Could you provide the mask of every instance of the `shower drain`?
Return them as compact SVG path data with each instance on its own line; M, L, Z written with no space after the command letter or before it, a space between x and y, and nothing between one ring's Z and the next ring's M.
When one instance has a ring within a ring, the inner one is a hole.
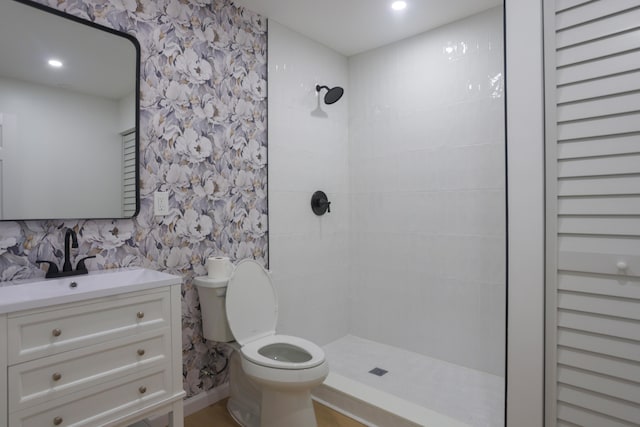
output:
M368 372L377 376L382 376L389 372L388 371L384 369L377 367L376 367L369 371Z

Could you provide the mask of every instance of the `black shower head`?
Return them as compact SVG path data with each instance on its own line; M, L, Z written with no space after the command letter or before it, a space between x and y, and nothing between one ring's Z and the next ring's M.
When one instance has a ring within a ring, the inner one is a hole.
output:
M337 86L333 88L329 88L328 86L324 86L316 85L316 90L318 93L322 89L327 89L327 92L324 97L324 102L329 105L336 102L343 96L344 90L342 87Z

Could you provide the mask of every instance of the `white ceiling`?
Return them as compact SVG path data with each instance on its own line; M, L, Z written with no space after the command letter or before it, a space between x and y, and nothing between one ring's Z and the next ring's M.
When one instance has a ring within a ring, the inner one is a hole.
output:
M9 78L115 99L119 99L135 92L135 47L130 41L122 37L89 27L17 2L0 0L0 77ZM53 69L47 66L47 60L54 55L66 64L60 69Z
M237 4L276 21L325 45L345 55L349 56L397 41L463 18L502 4L502 0L406 0L408 6L404 11L394 12L390 6L393 0L232 0Z

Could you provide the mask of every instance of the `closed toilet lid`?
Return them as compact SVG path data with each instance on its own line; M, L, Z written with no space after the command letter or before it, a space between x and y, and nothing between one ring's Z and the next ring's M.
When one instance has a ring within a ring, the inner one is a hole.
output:
M227 318L231 332L238 343L242 345L262 337L275 334L278 311L276 293L268 273L263 267L254 260L246 259L237 264L228 284L226 298L226 306Z

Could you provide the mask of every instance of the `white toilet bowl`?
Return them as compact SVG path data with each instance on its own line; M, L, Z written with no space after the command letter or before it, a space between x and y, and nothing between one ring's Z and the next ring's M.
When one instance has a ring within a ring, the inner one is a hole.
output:
M241 348L241 362L244 373L260 387L262 393L261 410L261 427L290 426L317 426L311 398L311 389L323 382L328 373L328 366L321 349L314 344L300 338L283 335L274 335L251 342Z
M322 349L310 341L297 337L275 334L278 310L277 297L268 272L259 264L253 260L243 260L237 264L227 284L224 307L229 328L239 347L240 363L244 374L257 385L261 396L259 416L242 417L234 415L242 412L247 413L246 405L232 402L234 398L233 393L230 399L229 407L236 420L242 422L241 418L258 419L261 427L317 427L311 396L311 388L322 383L328 374L329 368ZM210 288L214 286L206 278L195 278L196 285ZM220 308L220 304L206 303L201 297L201 307L203 312L208 309ZM224 293L218 291L216 297L224 297ZM216 339L216 337L210 337L205 334L205 338ZM242 408L233 411L234 406ZM253 421L245 424L253 425ZM231 382L235 382L232 375Z

